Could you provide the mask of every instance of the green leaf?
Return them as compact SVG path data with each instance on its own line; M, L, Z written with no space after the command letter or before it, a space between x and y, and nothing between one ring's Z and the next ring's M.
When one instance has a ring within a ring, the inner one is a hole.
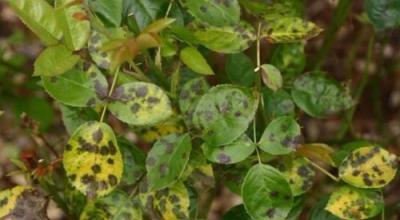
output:
M122 19L123 0L115 0L111 1L107 0L89 0L89 4L92 10L98 14L100 18L103 18L103 21L115 27L119 27Z
M82 125L74 132L64 150L63 163L66 174L72 185L78 190L90 198L100 197L108 194L118 185L121 180L123 171L123 164L122 157L116 138L112 129L105 123L91 121Z
M214 75L214 73L212 69L207 62L207 61L203 56L196 48L192 47L185 47L180 53L180 58L185 65L195 72L204 75Z
M63 124L67 131L70 136L78 127L86 122L95 120L99 118L99 116L96 111L95 111L91 108L81 108L71 107L66 105L60 104L59 108L61 112Z
M56 10L57 21L59 25L63 32L63 39L68 48L75 51L81 49L85 46L90 35L91 28L90 25L90 21L86 17L87 15L84 6L81 4L67 5L74 2L74 0L59 0L56 2L58 7Z
M348 186L343 186L333 192L325 208L326 210L340 218L348 220L355 219L367 219L375 216L379 214L384 206L384 202L380 192L372 190L360 189Z
M267 219L274 220L278 220L285 219L289 213L293 204L293 198L289 184L280 172L271 166L262 164L258 164L253 166L248 172L243 182L241 193L247 213L255 220L263 220Z
M339 220L341 219L333 215L329 212L325 210L326 205L328 202L329 198L328 196L324 196L319 200L318 201L311 210L309 220L322 220L320 219L329 220Z
M55 99L66 105L77 107L93 107L97 104L101 103L101 100L107 97L108 90L108 86L106 78L102 74L95 65L90 65L88 69L85 72L77 69L73 69L61 75L54 76L50 77L44 76L42 78L43 85L47 92Z
M252 219L247 213L243 204L235 206L234 207L230 209L227 213L225 213L222 220L234 220L232 219L239 220L252 220Z
M246 55L243 53L239 53L237 54L233 54L229 55L225 64L225 71L230 81L235 84L245 86L251 86L254 84L256 73L254 70L255 66L251 59Z
M60 75L64 73L73 68L80 58L78 55L73 55L71 51L61 44L57 46L52 46L45 49L38 57L35 62L34 67L34 76L55 76Z
M244 160L254 152L256 146L247 135L242 135L240 138L231 143L227 145L217 147L208 145L203 143L202 147L204 154L207 158L209 160L215 163L226 164L230 164L237 163Z
M146 208L147 213L151 213L152 219L179 220L189 220L189 205L190 207L189 193L185 186L182 182L177 182L173 185L167 188L161 190L155 191L148 191L148 187L145 182L138 187L140 192L139 196L142 206Z
M271 64L278 68L282 73L284 79L291 79L303 73L305 67L306 61L306 57L304 51L304 43L291 43L289 44L279 44L273 51L271 59Z
M108 106L112 114L122 121L135 126L153 125L163 121L170 117L173 113L170 101L168 97L163 90L154 84L139 82L135 82L129 83L117 87L111 96L111 101Z
M43 196L40 192L30 187L24 186L16 186L14 188L2 191L0 191L0 218L3 219L47 219L47 212L48 199Z
M302 157L298 157L285 161L279 164L279 169L282 173L284 177L288 180L293 196L297 196L301 195L305 193L312 187L314 180L315 176L315 172L312 167L307 160Z
M256 39L254 28L247 23L242 22L234 26L217 27L213 26L207 26L199 25L194 27L194 35L200 42L200 44L213 51L221 53L238 53L243 51L250 47Z
M347 109L353 106L354 102L346 89L342 86L338 84L335 80L329 79L324 76L320 74L306 74L297 78L293 84L293 88L291 92L292 97L297 106L311 116L321 118L334 114Z
M281 17L281 18L274 20L274 22L268 24L263 27L262 32L262 37L266 37L269 42L274 43L289 43L298 42L310 39L319 35L323 30L315 24L309 21L305 21L301 18L295 17Z
M206 23L213 26L227 26L234 25L238 23L240 19L240 8L239 3L235 0L227 0L223 1L215 0L180 0L183 6L187 8L189 13L193 16L199 21Z
M92 219L101 220L123 220L127 219L132 220L142 220L142 211L140 208L139 204L135 204L129 196L129 195L122 191L117 190L106 196L90 202L86 205L79 219L82 220L94 220Z
M201 130L204 141L211 146L219 146L228 144L239 138L247 129L255 114L258 104L254 94L249 90L245 88L229 85L221 85L212 88L207 94L203 95L198 104L194 113L193 120L195 127Z
M56 21L55 9L44 0L8 0L11 7L20 18L24 24L28 26L41 40L44 44L49 45L54 45L58 43L62 36L62 32Z
M385 29L395 28L400 26L400 2L396 0L381 0L379 1L369 0L364 1L364 6L370 20L374 26L378 31L382 31Z
M294 115L295 107L290 95L284 90L279 90L275 92L267 88L265 88L264 90L263 88L264 110L264 114L269 118L273 118L286 115Z
M286 219L287 220L297 220L301 218L300 216L302 213L304 209L306 204L307 196L305 195L301 196L294 197L292 209L290 211Z
M124 139L120 139L119 138L118 143L120 147L123 159L124 165L124 170L122 178L121 183L129 185L136 183L145 173L145 162L146 156L144 152L139 148L135 145Z
M140 30L142 30L148 25L155 20L156 20L157 16L160 15L161 12L165 5L169 2L165 0L125 0L124 3L124 12L125 16L133 16L136 20L136 22Z
M269 4L264 4L264 8L261 14L261 17L268 23L272 23L275 21L282 19L282 17L303 17L304 4L300 1L294 0L285 0L281 1L275 1Z
M264 132L259 142L259 147L264 151L270 154L275 155L279 155L288 154L294 151L300 143L299 143L301 135L301 131L300 127L294 118L290 116L282 116L275 119L269 123Z
M275 92L282 87L283 83L283 81L282 76L280 72L275 66L268 64L263 64L261 67L261 74L263 82L266 86Z
M189 159L191 148L192 148L190 136L188 134L182 135L171 134L160 139L155 143L150 151L147 156L146 163L147 176L149 185L151 191L161 189L170 186L178 180L182 174L186 166Z
M382 148L374 146L365 146L367 147L362 147L355 150L343 161L339 168L339 177L344 181L356 187L363 188L379 188L383 187L393 180L396 175L398 163L397 160L397 156L389 152Z

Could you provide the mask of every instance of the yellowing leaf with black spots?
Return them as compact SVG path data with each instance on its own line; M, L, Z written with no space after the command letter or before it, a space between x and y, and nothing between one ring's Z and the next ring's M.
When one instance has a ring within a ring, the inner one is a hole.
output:
M142 140L146 142L147 143L152 143L157 140L164 136L166 136L170 134L181 134L185 132L185 128L184 127L181 123L176 120L172 120L164 122L163 122L152 127L145 128L140 130L139 134Z
M177 182L173 185L164 189L156 191L148 191L145 181L139 187L140 192L139 197L143 207L145 207L145 212L153 219L176 220L189 220L189 208L190 204L189 195L188 191L185 186L182 182Z
M349 186L342 186L331 195L327 205L326 204L325 210L326 210L342 219L354 220L363 219L367 219L375 216L380 213L384 205L383 199L381 195L378 191L364 189L360 189Z
M119 183L121 179L123 171L123 164L122 157L113 131L106 123L95 122L91 121L81 125L73 134L65 148L63 162L66 173L73 186L84 194L91 198L103 196L111 192Z
M164 188L171 185L178 180L181 176L188 162L192 146L191 141L189 134L179 135L175 134L171 134L160 139L155 143L150 151L147 156L146 162L147 176L150 189L152 191Z
M397 170L398 163L396 155L392 154L384 149L379 147L373 146L365 146L367 147L362 147L355 150L343 161L339 168L339 177L344 181L354 186L361 188L380 188L388 184L395 177Z
M256 148L256 146L252 141L247 135L243 135L233 142L227 145L217 147L208 145L203 143L202 147L204 154L207 158L209 160L215 163L226 164L230 164L237 163L245 159L253 153Z
M197 129L201 130L204 141L211 146L219 146L229 144L240 137L247 129L255 114L255 111L258 105L257 96L248 89L241 87L229 85L222 85L211 88L209 92L202 96L193 115L193 123Z
M170 101L168 97L163 90L154 84L141 82L135 82L122 85L116 88L111 97L112 100L108 106L112 114L122 121L132 125L138 126L153 125L164 121L170 117L173 113Z
M94 107L107 97L108 89L108 84L106 79L95 65L86 63L87 64L83 64L82 70L77 68L75 68L61 75L49 77L43 76L42 78L42 82L45 89L50 96L62 103L69 106L80 107Z
M247 23L242 22L233 26L218 27L214 26L194 25L193 32L194 36L199 40L200 44L213 51L221 53L227 53L232 54L241 52L247 49L252 45L256 38L255 32L253 27Z
M281 220L286 218L292 208L293 202L293 198L289 184L283 175L278 170L271 166L262 164L256 164L248 172L242 183L241 195L242 195L244 205L247 212L254 220L263 220L267 219L272 220Z
M142 211L139 204L135 203L125 192L121 191L115 191L106 196L90 202L86 205L80 217L80 220L133 220L142 220Z
M300 143L301 131L300 127L294 118L290 116L282 116L275 119L269 123L264 132L259 142L259 145L262 150L270 154L275 155L281 155L288 154L294 151Z
M298 196L308 191L312 187L315 176L315 172L307 160L301 157L299 157L292 160L285 161L280 164L278 168L282 173L288 181L292 192L293 196Z
M47 211L46 213L48 203L47 199L36 190L30 187L18 186L11 189L5 190L0 192L0 219L21 219L38 220L47 219Z
M310 39L318 35L322 32L322 29L315 24L309 21L305 21L301 18L297 17L282 17L277 19L272 22L270 22L263 28L262 32L262 36L268 38L266 39L272 43L292 43Z

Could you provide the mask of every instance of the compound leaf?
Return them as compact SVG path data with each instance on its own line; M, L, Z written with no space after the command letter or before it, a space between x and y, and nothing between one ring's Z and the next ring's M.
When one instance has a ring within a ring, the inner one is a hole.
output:
M367 146L356 149L343 161L339 167L339 177L344 181L356 187L363 188L380 188L388 184L395 177L397 170L397 159L396 155L392 154L384 149L379 147L373 146Z
M91 121L82 125L74 132L65 148L64 153L63 164L68 178L73 186L78 190L90 198L93 198L103 196L109 193L118 185L121 180L123 169L123 164L122 157L116 138L112 129L105 123Z
M54 45L58 43L62 36L62 31L57 23L55 11L45 0L8 0L11 7L21 19L23 23L27 25L41 40L44 44L49 45Z
M163 90L154 84L141 82L133 82L118 86L110 97L111 101L108 106L113 115L122 121L135 126L153 125L163 121L170 117L173 113L170 101L168 97Z
M357 219L365 219L373 217L380 213L384 205L383 199L381 195L378 191L362 189L355 188L350 186L343 186L338 189L332 193L326 206L325 209L336 216L346 220Z
M146 160L146 164L147 176L149 187L151 191L158 190L170 186L180 178L188 162L190 154L192 148L191 144L191 140L189 134L180 135L172 134L160 139L155 143L150 151L147 156Z
M292 152L296 149L299 144L300 139L301 135L301 131L300 127L294 118L290 116L282 116L275 119L269 123L262 136L259 142L259 145L262 150L273 155L277 155L288 154Z
M256 146L247 135L242 135L240 138L231 143L227 145L217 147L204 144L202 146L203 151L208 160L215 163L226 164L230 164L237 163L244 160L254 152Z
M210 146L219 146L228 144L239 138L246 130L254 116L258 103L254 95L248 89L230 85L220 85L213 88L200 99L193 116L193 122L196 127L201 130L204 141Z
M285 219L291 210L293 203L293 198L289 184L281 173L274 168L268 165L259 164L252 166L243 181L241 193L247 213L255 220L263 220L267 219L276 220Z

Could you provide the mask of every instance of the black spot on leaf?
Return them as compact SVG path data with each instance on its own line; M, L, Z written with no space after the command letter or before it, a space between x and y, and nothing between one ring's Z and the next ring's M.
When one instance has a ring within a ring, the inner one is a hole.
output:
M118 180L116 176L111 174L109 176L108 174L108 179L111 186L115 186L117 184Z
M103 138L103 133L101 129L100 128L92 134L92 136L93 140L97 143L101 142L101 141Z

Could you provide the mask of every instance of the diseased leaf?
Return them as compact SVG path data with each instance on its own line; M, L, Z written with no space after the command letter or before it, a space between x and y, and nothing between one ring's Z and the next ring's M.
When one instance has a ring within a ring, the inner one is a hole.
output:
M112 25L114 27L119 27L122 19L123 0L115 0L111 1L107 0L88 0L89 4L92 9L98 14L100 18L102 18L105 23L108 24Z
M123 164L122 157L116 138L112 129L107 124L93 121L82 125L74 132L64 150L63 164L68 178L73 186L78 190L90 198L100 197L108 194L118 185L121 180L123 171Z
M362 189L358 189L353 187L347 186L343 186L333 192L325 208L326 210L342 219L367 219L375 216L380 213L384 205L383 199L380 193L377 191Z
M255 97L248 89L230 85L220 85L213 88L200 99L193 116L194 125L201 130L204 141L210 146L219 146L231 143L242 135L247 129L251 121L254 117L258 103Z
M272 65L268 64L265 64L261 66L261 74L263 82L266 86L275 92L282 87L283 81L282 76L280 72L277 68Z
M20 220L29 219L36 220L47 219L47 206L48 202L47 199L36 190L30 187L22 186L16 186L14 188L2 191L0 191L0 218L3 219L22 219Z
M294 151L298 146L300 144L301 132L300 126L299 126L294 118L289 116L282 116L275 119L269 123L264 132L259 142L259 147L264 151L270 154L275 155L279 155L288 154Z
M311 116L321 118L334 114L349 108L353 106L354 102L346 89L335 81L327 78L321 74L315 73L317 74L306 74L299 77L295 80L293 84L293 88L291 92L292 97L297 106Z
M282 89L275 92L267 88L266 87L263 91L264 107L264 113L267 117L272 118L273 118L286 115L294 115L295 107L290 95L286 91Z
M46 48L38 57L35 62L34 67L34 76L55 76L60 75L64 73L73 68L80 58L78 55L73 55L71 51L62 45L57 45L59 46L54 46Z
M209 160L215 163L226 164L230 164L237 163L244 160L254 152L256 146L247 135L243 135L233 142L227 145L217 147L208 145L203 143L202 147L204 154L207 158Z
M75 51L81 49L85 46L90 35L91 28L89 19L84 7L82 4L68 5L74 2L74 0L57 0L56 2L58 8L56 10L57 21L59 25L63 32L63 39L68 48Z
M190 204L189 195L188 191L185 186L182 182L177 182L173 185L167 188L162 189L157 191L149 191L148 188L144 180L139 188L140 193L139 196L141 203L148 215L152 217L152 219L184 220L189 220L189 208Z
M302 17L303 15L303 11L304 5L301 1L291 0L285 0L283 1L275 1L269 4L264 4L264 8L261 12L261 17L268 23L272 23L283 18L284 17Z
M234 26L230 26L220 27L211 26L195 25L193 29L195 37L199 40L200 44L213 51L221 53L238 53L243 51L250 47L251 44L256 40L256 36L254 32L254 28L247 23L242 22Z
M176 118L174 119L173 117L173 119L163 122L152 127L146 127L140 130L139 133L141 139L147 143L152 143L156 141L162 137L171 134L181 134L185 132L185 128L184 128L183 124L179 123Z
M134 203L130 197L125 192L117 190L104 197L98 199L94 201L89 202L85 207L79 219L82 220L127 220L125 219L134 220L142 220L142 211L140 208L139 204Z
M333 159L335 163L336 166L340 166L341 164L346 158L349 155L356 149L367 146L371 146L372 144L369 142L365 140L359 140L357 141L353 141L349 143L347 143L340 147L340 149L339 149L334 152Z
M124 166L124 171L122 177L121 183L124 184L130 185L135 183L140 180L140 179L145 173L146 172L145 167L145 162L146 156L143 150L142 150L135 145L131 143L127 140L120 138L117 140L122 154Z
M27 25L40 39L44 44L49 45L54 45L58 43L62 36L62 32L58 24L56 19L55 10L44 0L8 0L9 4L25 25Z
M199 21L206 23L213 26L229 26L234 25L238 23L240 19L240 8L239 3L235 0L226 0L222 1L216 0L180 0L183 6L187 8L189 13L193 16Z
M204 75L213 75L214 73L212 69L209 65L206 60L203 56L196 48L192 47L185 47L180 53L180 58L185 65L195 72Z
M168 4L169 1L163 0L130 0L128 1L124 1L124 12L125 16L129 16L129 15L134 17L138 26L140 30L142 30L148 25L155 20L162 10L164 6Z
M225 71L230 81L235 84L245 86L252 86L254 83L256 75L256 74L255 70L254 72L255 66L251 59L246 55L242 53L237 53L239 54L233 54L229 55L225 64Z
M400 26L400 2L396 0L381 0L379 1L369 0L364 1L364 6L368 15L369 19L378 31L382 31L386 29L394 28Z
M325 210L326 204L328 203L329 197L330 196L325 196L318 200L318 201L311 210L309 219L312 220L322 220L320 219L329 220L340 220L340 218L336 217L336 216Z
M334 149L333 149L329 146L325 144L319 143L314 143L310 144L302 144L296 151L296 153L302 156L312 159L316 159L326 163L334 167L336 167L336 165L332 157L333 157Z
M386 185L391 181L392 181L396 174L398 164L396 155L392 154L384 149L379 147L373 146L365 146L367 147L362 147L355 150L345 159L339 167L339 177L344 181L356 187L361 188L380 188Z
M139 82L131 82L117 87L111 96L111 101L108 106L108 107L112 114L122 121L135 126L153 125L161 122L170 117L173 113L170 101L168 97L163 90L154 84Z
M170 186L178 180L182 174L186 166L189 159L190 153L192 147L190 137L188 134L182 135L171 134L160 139L155 143L150 151L147 156L146 163L147 176L149 187L151 191L162 189L166 187Z
M298 196L305 193L312 187L314 180L315 176L315 172L312 167L308 162L308 161L301 157L297 157L289 161L285 161L279 164L279 169L282 173L284 177L288 180L293 196Z
M267 219L274 220L278 220L285 219L289 213L293 204L293 198L289 184L280 172L274 168L268 165L259 164L253 166L248 172L244 180L243 181L241 193L247 213L255 220L263 220Z
M108 88L108 84L106 79L98 69L95 65L85 64L83 65L89 68L85 71L77 69L73 69L61 75L46 77L48 76L43 76L42 79L43 85L46 91L55 99L66 105L77 107L93 107L97 104L101 103L103 99L107 98Z
M322 32L322 29L313 23L308 21L304 21L302 18L294 17L282 17L275 20L271 23L267 23L262 30L262 36L266 38L269 42L274 43L289 43L298 42L312 38L318 35Z

